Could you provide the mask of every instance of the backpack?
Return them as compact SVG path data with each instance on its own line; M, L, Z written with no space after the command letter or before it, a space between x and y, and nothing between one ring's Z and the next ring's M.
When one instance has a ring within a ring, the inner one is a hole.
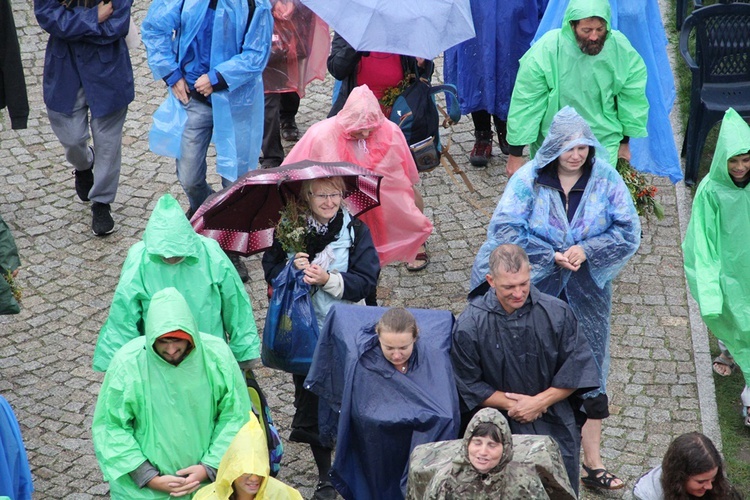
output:
M461 118L456 86L448 84L433 86L425 79L414 78L412 82L399 96L393 104L389 119L399 126L405 137L414 158L418 171L423 172L432 170L439 165L442 148L439 133L440 121L434 94L444 92L450 120L456 124Z
M270 475L275 478L280 470L280 466L284 451L282 442L278 431L273 422L267 401L251 369L247 369L244 374L250 397L252 404L252 410L258 419L264 432L266 439L269 452Z

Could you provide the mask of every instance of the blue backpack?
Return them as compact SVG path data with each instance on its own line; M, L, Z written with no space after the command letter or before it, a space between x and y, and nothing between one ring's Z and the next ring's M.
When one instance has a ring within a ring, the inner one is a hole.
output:
M461 117L456 86L448 84L432 86L426 79L416 79L403 91L393 104L389 119L400 127L405 137L420 172L430 171L439 165L442 148L439 135L440 120L434 96L442 91L445 95L448 112L448 117L453 123L457 123Z

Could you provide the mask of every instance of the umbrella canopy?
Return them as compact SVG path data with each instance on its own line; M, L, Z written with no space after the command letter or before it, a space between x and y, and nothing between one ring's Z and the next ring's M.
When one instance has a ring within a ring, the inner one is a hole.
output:
M474 28L469 0L411 0L407 2L392 0L301 0L358 51L375 51L433 59L445 50L475 36Z
M280 212L288 199L300 200L300 192L303 181L337 176L342 177L346 185L343 201L353 217L379 205L379 191L382 177L354 164L341 162L337 163L303 161L275 168L251 171L240 178L229 187L209 197L193 216L191 223L198 234L217 240L224 250L249 255L263 251L272 246L274 228L280 219Z

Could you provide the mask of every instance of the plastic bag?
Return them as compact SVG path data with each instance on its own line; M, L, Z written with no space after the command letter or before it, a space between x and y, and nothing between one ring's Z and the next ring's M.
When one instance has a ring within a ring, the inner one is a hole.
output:
M319 336L317 321L310 296L310 286L303 281L304 272L293 267L291 259L273 282L273 293L269 303L262 342L261 357L264 365L294 374L307 375Z
M187 119L187 113L181 102L176 98L170 89L167 98L160 106L153 115L153 122L149 132L149 149L156 154L179 159L182 135Z

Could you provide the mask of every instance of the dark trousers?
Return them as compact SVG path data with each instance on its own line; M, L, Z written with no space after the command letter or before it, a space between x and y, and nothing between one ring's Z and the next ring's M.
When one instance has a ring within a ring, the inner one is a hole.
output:
M282 123L288 123L293 121L299 108L300 98L296 92L289 92L285 93L271 93L265 94L264 129L262 145L262 155L261 163L263 167L274 167L279 165L283 162L285 155L281 139L280 128Z

